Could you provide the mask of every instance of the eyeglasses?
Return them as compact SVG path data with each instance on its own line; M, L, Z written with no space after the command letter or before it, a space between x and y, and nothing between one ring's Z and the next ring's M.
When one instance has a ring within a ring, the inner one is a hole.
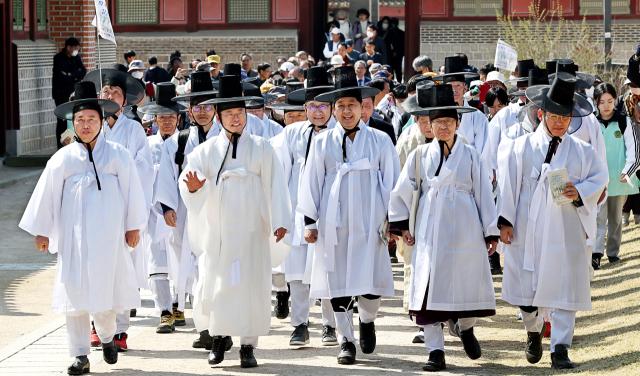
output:
M321 112L325 112L328 108L328 106L326 105L321 105L319 106L307 106L307 109L311 112L315 112L319 109Z
M444 119L437 119L431 122L432 126L435 127L449 127L453 126L456 122L456 119L451 118L448 118Z
M567 122L571 120L571 117L552 114L551 115L547 114L547 119L552 122L559 122L557 121L563 122Z
M193 112L199 112L203 109L205 110L203 111L209 112L213 110L213 106L211 105L207 105L203 106L193 106L192 108Z

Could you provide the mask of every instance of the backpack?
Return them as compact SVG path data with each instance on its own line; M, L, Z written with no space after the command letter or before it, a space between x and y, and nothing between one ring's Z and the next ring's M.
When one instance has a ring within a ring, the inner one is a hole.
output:
M190 128L180 130L178 138L178 148L175 154L175 162L178 166L180 175L182 172L182 165L184 161L185 154L184 153L189 136L190 132Z

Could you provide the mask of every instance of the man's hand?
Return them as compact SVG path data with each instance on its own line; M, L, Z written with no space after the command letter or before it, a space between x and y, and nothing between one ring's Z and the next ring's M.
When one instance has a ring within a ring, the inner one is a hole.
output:
M415 242L415 238L410 235L410 231L408 230L403 230L402 233L403 239L405 244L409 246L413 246Z
M316 242L318 238L318 233L317 229L307 229L304 234L306 242L310 244L312 244Z
M620 182L625 183L627 183L627 178L626 174L622 173Z
M513 227L504 225L502 225L500 231L500 239L503 243L508 244L510 245L513 239Z
M61 144L64 146L65 146L70 144L72 140L70 137L68 137L64 139Z
M40 251L44 251L48 250L49 246L49 239L48 237L37 235L34 241L34 242L39 252Z
M606 195L607 188L605 186L605 188L601 194L600 198L598 200L597 204L599 204L605 199Z
M132 231L127 231L125 234L126 243L127 243L129 247L134 248L137 246L140 240L140 230L130 230Z
M183 78L181 77L187 76L189 75L189 71L185 69L181 68L179 68L176 73L175 76L177 79Z
M175 211L173 210L168 210L164 215L165 222L168 226L173 227L177 227L176 223L177 221L177 216Z
M488 254L490 256L492 255L496 252L497 248L498 242L497 240L491 240L486 243L486 244L488 251L489 249Z
M369 66L373 64L373 60L367 60L367 65Z
M283 239L286 233L286 229L285 229L281 227L274 232L274 236L276 236L276 243Z
M194 193L200 189L204 184L206 180L207 179L200 180L198 179L197 174L196 172L189 172L186 176L187 179L183 179L183 180L187 185L187 187L191 193Z
M578 200L579 198L579 194L573 183L569 182L565 186L563 193L564 196L574 201Z

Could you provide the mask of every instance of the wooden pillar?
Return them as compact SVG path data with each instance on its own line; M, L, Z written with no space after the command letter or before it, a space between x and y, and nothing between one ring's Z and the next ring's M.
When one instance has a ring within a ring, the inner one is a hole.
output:
M199 27L200 11L199 6L200 0L187 0L187 17L186 15L187 23L187 32L191 33L199 31Z
M404 77L406 82L413 76L415 72L412 66L412 62L420 53L420 28L421 0L405 0L405 56Z

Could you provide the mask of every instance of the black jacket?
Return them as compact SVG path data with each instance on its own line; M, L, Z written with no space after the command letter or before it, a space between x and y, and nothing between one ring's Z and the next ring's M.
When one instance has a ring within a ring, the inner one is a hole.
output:
M391 138L393 145L396 145L396 139L394 129L392 125L393 124L388 123L388 122L376 119L372 116L369 120L369 124L368 125L372 128L379 130L387 134Z
M53 63L52 88L52 96L57 106L58 105L67 102L70 96L74 91L75 83L79 82L83 79L87 72L86 68L83 64L82 60L80 56L75 56L68 57L64 49L54 56Z
M148 69L145 71L144 80L146 82L151 82L155 84L165 82L171 82L171 76L168 71L163 68L159 66L155 66L157 67L152 69Z
M382 64L387 64L388 62L388 53L385 41L379 36L377 34L374 39L375 51L376 52L380 53L382 56ZM370 38L365 38L363 42L363 47L361 52L366 53L365 46L367 42Z

